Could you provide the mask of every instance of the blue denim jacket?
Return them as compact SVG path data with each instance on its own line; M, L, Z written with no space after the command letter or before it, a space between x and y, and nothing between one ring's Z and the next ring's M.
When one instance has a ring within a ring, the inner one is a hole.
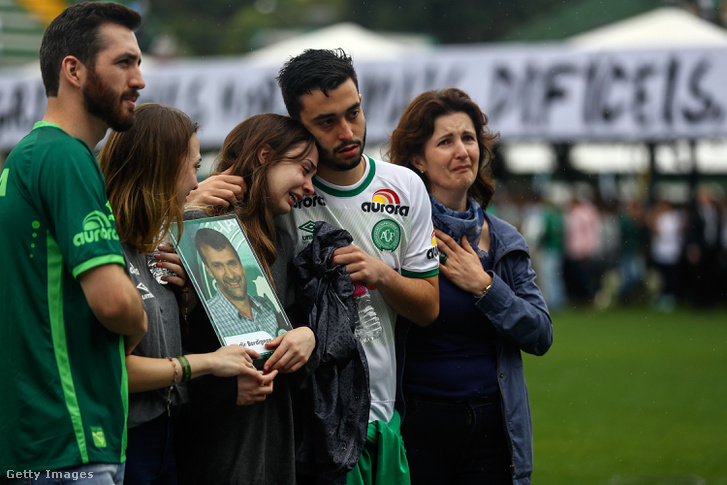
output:
M490 214L485 213L493 238L493 246L489 249L494 256L493 283L485 295L474 302L475 306L488 317L498 332L497 353L497 375L502 398L503 413L511 448L514 485L530 485L533 466L532 425L528 394L524 376L521 350L534 355L544 355L550 347L553 339L552 321L542 294L535 282L536 275L531 266L529 250L523 237L512 225ZM397 328L397 359L399 363L398 373L401 382L405 350L404 343L406 328ZM405 416L404 400L399 386L397 408L401 415Z

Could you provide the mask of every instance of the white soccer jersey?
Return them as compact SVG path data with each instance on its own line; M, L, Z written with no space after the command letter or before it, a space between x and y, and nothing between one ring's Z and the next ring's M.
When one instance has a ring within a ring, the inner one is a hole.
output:
M336 227L345 229L353 236L353 243L384 262L406 277L430 277L438 274L438 256L431 218L431 207L424 184L413 172L406 168L375 160L365 155L366 170L362 179L355 185L343 187L330 184L317 177L314 180L316 194L299 201L288 216L279 224L290 234L294 236L296 255L310 242L316 220L325 221ZM381 420L387 422L393 417L396 386L396 368L393 326L397 316L376 289L369 286L373 305L382 323L383 336L363 345L366 353L370 374L371 406L369 421Z

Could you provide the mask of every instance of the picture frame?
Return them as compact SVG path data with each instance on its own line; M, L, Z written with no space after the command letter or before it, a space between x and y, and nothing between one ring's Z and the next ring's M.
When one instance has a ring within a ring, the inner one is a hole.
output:
M261 355L255 362L257 367L275 351L265 348L265 344L277 336L292 329L290 322L256 254L250 245L248 237L236 216L233 214L185 221L181 237L175 227L172 231L172 238L186 272L208 316L221 345L240 345L254 350Z

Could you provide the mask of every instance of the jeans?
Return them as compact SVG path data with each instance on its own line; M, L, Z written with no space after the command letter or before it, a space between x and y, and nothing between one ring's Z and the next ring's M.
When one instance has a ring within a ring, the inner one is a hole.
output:
M52 470L45 470L33 472L27 471L14 471L12 476L7 470L8 477L0 478L0 485L74 485L78 484L97 485L121 485L124 477L125 464L115 464L95 463Z
M176 464L174 458L174 432L175 415L173 412L171 419L166 412L153 420L133 428L128 428L128 444L126 454L127 458L124 485L177 485L177 479Z
M441 485L491 485L512 484L511 460L504 428L499 393L488 397L462 400L434 398L424 396L408 397L406 401L406 413L402 426L402 433L409 463L412 485L436 484Z

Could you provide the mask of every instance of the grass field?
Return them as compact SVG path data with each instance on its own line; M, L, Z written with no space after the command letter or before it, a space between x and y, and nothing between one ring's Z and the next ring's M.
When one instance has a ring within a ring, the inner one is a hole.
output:
M646 309L615 309L607 311L581 310L554 314L554 345L544 357L525 356L525 370L533 415L535 442L534 485L727 485L727 310L697 313L682 308L671 314L659 314Z

